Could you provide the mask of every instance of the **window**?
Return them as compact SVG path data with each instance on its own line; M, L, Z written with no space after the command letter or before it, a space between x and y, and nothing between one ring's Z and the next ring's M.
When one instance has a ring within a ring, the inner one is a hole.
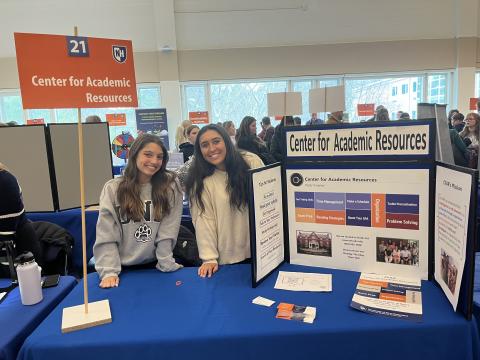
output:
M408 84L402 84L402 94L407 94L408 92Z
M417 84L414 80L413 85L413 92L416 92L417 90Z
M302 94L302 108L303 112L299 116L302 120L302 124L305 124L311 117L309 110L309 91L312 87L312 81L310 80L307 80L303 81L292 81L292 91L297 92L301 92Z
M215 123L230 120L234 121L238 128L243 117L249 115L254 117L259 121L265 116L267 116L267 93L276 92L282 92L287 90L287 81L260 81L256 82L220 83L212 83L210 86L211 95L210 93L212 114L210 122Z
M428 76L428 88L427 101L431 103L437 103L444 104L448 103L447 94L447 76L446 72L441 74L433 74Z
M400 110L411 114L414 109L416 111L417 103L422 101L421 97L417 97L418 93L413 92L406 96L397 97L397 93L399 86L403 92L404 85L408 91L409 84L417 83L417 90L422 85L423 78L419 76L412 76L408 77L379 77L345 78L345 95L346 109L349 114L349 118L351 122L365 121L370 117L359 117L357 114L357 104L373 103L375 106L382 105L386 107L390 113L396 114Z
M0 92L0 122L7 122L14 121L19 124L24 124L24 118L20 92L16 91L17 92Z

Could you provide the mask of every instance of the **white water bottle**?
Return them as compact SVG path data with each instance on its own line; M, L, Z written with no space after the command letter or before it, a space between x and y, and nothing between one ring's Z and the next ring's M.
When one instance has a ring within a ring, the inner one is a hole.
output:
M33 254L30 252L26 252L17 257L18 265L16 267L22 305L33 305L42 301L43 297L41 283L41 269L35 261Z

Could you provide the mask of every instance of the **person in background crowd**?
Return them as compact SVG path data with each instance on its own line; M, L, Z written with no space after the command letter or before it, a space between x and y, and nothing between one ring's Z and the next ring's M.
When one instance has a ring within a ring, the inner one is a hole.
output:
M273 136L274 132L274 129L271 123L270 117L263 117L261 123L262 130L258 136L264 141L268 149L270 149L271 140Z
M382 106L378 106L376 112L375 117L375 121L380 122L386 121L390 121L389 114L388 110L384 107Z
M400 120L411 120L409 113L405 112L401 112L399 119Z
M236 135L236 144L238 148L255 154L261 158L264 164L270 164L275 162L275 158L270 154L268 149L264 142L256 135L256 119L251 116L245 116L242 121Z
M179 149L179 146L184 143L189 141L188 140L186 136L186 129L193 124L191 122L190 120L183 120L181 124L177 127L175 138L175 145L176 149Z
M466 117L465 122L465 126L463 130L459 134L464 141L468 147L474 147L478 148L479 142L479 131L480 115L476 113L469 113Z
M468 155L467 147L460 136L458 132L454 129L449 129L450 139L452 147L453 155L455 164L461 166L468 167Z
M195 227L200 258L204 261L198 270L198 275L202 277L211 277L222 264L231 264L241 262L250 257L249 225L247 200L248 186L248 169L264 166L262 161L254 154L237 150L231 141L230 137L224 128L213 125L207 125L199 131L195 145L195 156L186 181L187 194L189 198L192 220Z
M275 127L274 133L271 144L270 151L271 155L275 158L276 161L282 161L284 156L285 146L284 136L285 126L290 126L294 125L294 121L292 116L283 116L280 124Z
M317 117L317 113L312 113L311 115L311 119L306 122L306 126L313 125L323 124L325 122L322 119L318 118Z
M236 138L235 140L236 134L236 130L235 125L233 121L227 121L223 123L223 127L227 132L231 139L234 145L236 142Z
M9 121L5 124L8 126L15 126L20 125L15 121Z
M26 251L32 252L38 263L42 264L41 248L34 229L30 221L26 216L22 196L22 190L15 176L8 170L6 166L0 162L0 240L13 240L15 244L15 257ZM8 269L0 269L0 275L6 277L10 276Z
M197 135L199 131L199 127L196 125L190 125L186 130L187 140L189 141L179 146L179 151L183 153L183 155L184 163L188 161L193 154L194 152L194 146Z
M176 243L181 220L183 196L175 174L167 170L168 154L167 150L158 136L150 134L142 134L135 140L130 149L128 162L124 172L123 176L108 181L105 185L100 196L99 215L96 230L96 239L93 249L95 260L95 266L100 278L100 287L105 288L115 287L119 285L119 275L123 266L141 265L156 262L156 268L163 272L171 272L183 267L176 263L173 257L173 249Z
M298 117L294 117L294 123L296 126L300 126L302 121L300 117L296 116Z
M326 124L339 124L343 122L343 111L338 111L328 114L328 118L326 122Z
M465 124L464 122L465 118L463 114L459 112L455 113L454 113L451 119L450 126L459 133L464 129Z
M453 129L453 125L452 122L453 116L457 113L459 113L459 110L457 109L453 109L451 110L450 110L447 117L448 125L450 129Z
M85 120L86 123L100 123L102 122L101 118L97 115L89 115L91 116L87 116Z
M0 122L0 127L8 127L8 125L6 123Z

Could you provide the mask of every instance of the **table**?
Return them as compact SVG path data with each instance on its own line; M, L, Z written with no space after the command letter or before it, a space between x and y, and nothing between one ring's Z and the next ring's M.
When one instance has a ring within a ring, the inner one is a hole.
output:
M155 270L139 270L121 274L120 287L112 289L99 289L97 274L89 274L89 290L91 301L109 299L113 323L62 335L60 329L62 307L81 304L83 286L78 286L26 340L19 354L18 360L50 360L67 358L71 360L120 359L264 359L287 360L312 359L399 359L403 360L428 359L475 359L478 354L479 338L475 321L468 321L454 311L440 289L430 282L423 282L424 317L422 323L369 315L355 310L349 306L359 275L353 272L299 266L283 264L281 270L332 273L334 293L291 292L273 289L276 272L255 289L251 288L250 265L221 266L219 272L209 280L198 277L196 268L185 268L173 273L161 273ZM275 319L276 309L251 304L251 300L259 295L275 300L317 307L317 318L313 324ZM176 281L182 281L181 285L176 286Z
M74 287L77 284L75 278L68 276L62 276L58 286L42 290L44 298L40 303L29 306L25 306L21 304L19 289L18 287L11 291L0 305L0 359L5 360L14 360L24 340ZM11 280L0 279L0 287L8 286Z
M54 223L64 228L70 232L75 239L72 256L73 258L73 266L77 271L82 269L82 248L81 213L80 208L73 209L55 212L45 212L27 213L27 217L32 221L44 221ZM96 237L96 225L98 218L98 210L88 210L85 212L86 222L86 240L87 262L93 255L93 247ZM186 226L192 231L194 231L189 210L188 203L184 202L183 206L182 221L182 225Z

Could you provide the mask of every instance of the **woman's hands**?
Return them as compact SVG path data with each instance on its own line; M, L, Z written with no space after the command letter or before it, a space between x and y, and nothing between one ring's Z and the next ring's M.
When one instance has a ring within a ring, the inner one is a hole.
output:
M198 271L198 275L201 277L208 277L210 278L214 273L218 271L218 264L216 263L204 263L199 267Z
M107 288L118 287L119 283L119 277L115 275L113 276L109 276L102 279L99 285L102 288Z

